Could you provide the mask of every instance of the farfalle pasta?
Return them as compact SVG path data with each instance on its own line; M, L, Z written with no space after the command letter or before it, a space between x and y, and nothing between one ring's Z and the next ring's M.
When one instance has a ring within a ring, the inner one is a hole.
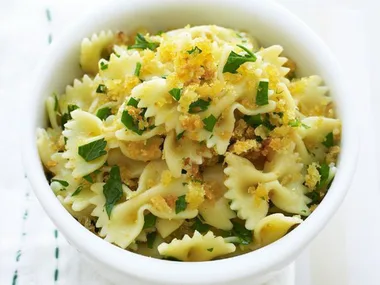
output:
M333 101L319 76L297 77L296 63L282 56L282 46L261 47L253 37L243 32L216 26L188 26L181 29L154 34L138 33L128 36L121 32L104 31L82 41L80 61L84 76L65 89L63 94L53 94L45 101L50 126L37 131L37 144L51 189L67 210L84 226L98 236L124 249L152 257L181 261L204 261L228 257L252 251L276 241L300 224L316 209L327 193L335 174L340 148L340 120L336 118Z

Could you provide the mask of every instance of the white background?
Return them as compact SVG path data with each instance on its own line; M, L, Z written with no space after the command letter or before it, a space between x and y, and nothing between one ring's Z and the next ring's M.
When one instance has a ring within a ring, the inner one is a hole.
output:
M379 138L378 113L380 106L380 71L378 67L380 63L380 1L374 0L278 0L305 21L318 34L323 38L336 55L344 70L344 78L349 85L347 99L358 108L352 115L357 119L358 133L361 144L356 174L345 202L328 225L296 262L296 285L380 285L380 208L379 175L377 162L380 157L378 145ZM71 21L92 3L103 1L73 0L0 0L0 164L0 285L11 284L15 268L19 268L18 284L55 284L52 278L40 275L41 267L46 271L53 271L56 265L51 250L57 243L61 248L60 268L62 273L59 284L108 284L89 270L69 247L61 236L55 241L53 234L54 227L46 217L31 193L29 198L24 198L29 190L22 171L20 148L20 128L23 120L28 120L23 116L21 107L24 97L28 96L30 75L48 48L48 35L52 34L54 40L66 26ZM48 23L45 12L47 8L51 10L52 22ZM20 247L24 253L16 263L15 256ZM22 218L27 208L29 216L27 222ZM22 237L22 231L27 231L29 235Z

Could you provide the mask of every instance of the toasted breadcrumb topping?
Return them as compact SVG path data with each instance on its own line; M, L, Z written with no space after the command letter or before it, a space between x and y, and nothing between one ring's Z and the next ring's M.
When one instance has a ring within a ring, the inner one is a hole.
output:
M307 173L305 176L305 183L308 188L312 190L314 190L316 186L320 180L321 177L318 170L319 166L317 163L313 163L307 167Z

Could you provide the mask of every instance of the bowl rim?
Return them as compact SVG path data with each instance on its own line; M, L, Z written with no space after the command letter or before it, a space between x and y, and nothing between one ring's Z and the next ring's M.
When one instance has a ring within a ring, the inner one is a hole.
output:
M84 16L62 35L58 41L54 42L34 76L32 92L25 104L25 112L31 117L24 124L23 161L27 176L39 201L48 215L63 234L77 249L103 265L122 274L148 281L175 284L180 280L184 284L194 283L201 284L205 283L210 284L224 282L268 273L280 269L289 263L294 255L299 253L324 226L333 215L343 200L348 188L354 169L357 153L357 139L354 128L354 121L349 103L340 100L338 108L342 122L342 151L340 155L339 167L335 178L330 190L321 204L300 226L276 242L267 246L252 252L226 259L204 262L175 262L150 258L121 249L96 236L79 224L61 204L51 190L43 173L36 143L36 129L38 105L36 98L41 99L47 76L49 72L54 72L54 64L56 58L64 55L69 46L73 44L71 37L72 32L79 26L88 20L89 14L94 19L99 19L103 16L117 11L121 6L133 9L134 5L151 9L157 3L153 0L131 0L127 2L118 0ZM240 2L241 9L245 8L249 9L261 7L272 12L268 17L273 19L280 18L286 19L288 25L297 30L298 36L305 39L305 44L316 49L321 53L323 60L333 70L336 93L341 97L345 93L339 65L330 51L323 41L298 18L279 4L272 1L253 0ZM208 0L206 5L236 5L234 0ZM178 1L172 0L161 0L159 5L171 5ZM202 4L202 0L185 0L180 3L192 3ZM147 262L149 262L149 274L145 273Z

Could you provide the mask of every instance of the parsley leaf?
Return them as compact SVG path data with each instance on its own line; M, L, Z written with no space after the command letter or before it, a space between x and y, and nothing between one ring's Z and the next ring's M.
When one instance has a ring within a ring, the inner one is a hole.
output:
M150 228L155 226L157 217L151 213L150 213L144 216L145 223L144 221L144 224L143 229Z
M194 53L198 54L202 53L202 51L199 47L195 46L195 47L188 51L186 52L189 54L193 54Z
M186 210L187 206L187 203L185 197L186 199L186 195L185 195L178 197L178 199L176 201L176 208L175 210L176 214L177 214L185 210Z
M96 93L106 93L107 91L107 87L103 84L99 84L96 90Z
M142 66L140 62L138 62L137 61L135 70L134 75L138 77L139 77L140 73L141 67Z
M311 128L307 125L303 123L297 118L296 119L289 122L288 125L292 127L297 127L301 126L305 128L306 129L307 129Z
M183 136L185 132L186 131L183 131L177 135L176 138L178 140L180 140Z
M330 167L325 163L323 163L318 170L319 173L321 177L319 183L317 185L317 189L320 189L326 186L329 177Z
M208 101L206 101L202 99L198 99L197 101L193 102L189 105L189 108L188 113L193 114L205 111L208 108L210 104L210 100Z
M104 121L105 120L112 114L111 112L111 108L107 107L106 107L99 109L96 114L97 117Z
M324 141L321 143L328 148L333 146L334 144L334 140L333 133L331 132L327 134Z
M169 93L176 101L179 101L181 97L181 95L182 89L178 88L174 88L170 90Z
M121 121L126 127L128 129L138 134L139 135L143 135L141 134L145 131L144 130L140 130L138 125L138 121L135 121L133 117L129 114L127 110L124 110L122 114Z
M306 196L311 199L311 202L308 204L309 206L315 204L319 204L321 201L321 196L319 191L314 190L314 191L306 193L305 196Z
M84 179L90 183L93 183L93 179L91 175L93 173L90 173L90 174L83 176L83 180Z
M267 81L260 81L257 89L256 102L257 105L260 106L267 105L268 103L268 90L269 82Z
M246 123L252 127L256 128L257 127L263 123L263 121L260 114L256 114L258 115L254 115L250 116L246 115L243 117L243 119Z
M246 229L245 226L236 222L233 222L233 225L232 234L238 237L241 245L246 245L250 244L253 240L252 232L251 231Z
M103 70L104 70L108 69L108 64L103 61L101 61L100 64L100 69Z
M237 73L237 69L243 64L247 62L254 62L256 61L256 57L253 53L243 46L239 45L236 45L239 47L244 50L248 54L242 55L237 54L233 51L231 51L229 55L226 63L223 69L223 73L229 72L234 74Z
M198 216L195 220L194 225L193 223L192 229L197 231L201 233L205 233L205 232L209 231L210 227L208 224L204 224Z
M138 106L139 100L135 99L136 98L131 97L128 102L127 105L128 106L132 106L136 108L138 108Z
M214 248L208 248L207 251L212 252Z
M147 235L147 244L148 248L152 249L153 247L153 245L157 235L157 232L153 232L148 234Z
M67 181L55 179L50 180L53 182L57 182L61 184L61 185L65 187L69 186L69 183Z
M103 137L102 139L100 139L78 147L78 154L84 159L88 162L96 159L106 154L105 148L107 144Z
M217 121L217 119L211 114L210 116L204 119L203 118L204 128L205 129L210 132L212 132Z
M104 184L103 189L103 193L105 197L106 200L105 204L105 208L108 216L110 219L111 213L111 212L116 203L120 200L123 194L122 188L122 184L119 167L117 166L113 166L110 171L110 174L108 179L106 183Z
M84 186L80 185L71 196L72 196L72 197L77 195L82 191L83 187Z
M135 40L135 44L131 46L128 47L128 49L149 49L153 51L157 50L156 49L159 45L159 43L156 43L147 41L143 35L139 33L137 33Z
M63 114L61 117L61 123L62 129L64 129L64 125L70 120L72 119L71 114L71 112L77 109L78 109L80 108L76 105L68 105L68 112Z

